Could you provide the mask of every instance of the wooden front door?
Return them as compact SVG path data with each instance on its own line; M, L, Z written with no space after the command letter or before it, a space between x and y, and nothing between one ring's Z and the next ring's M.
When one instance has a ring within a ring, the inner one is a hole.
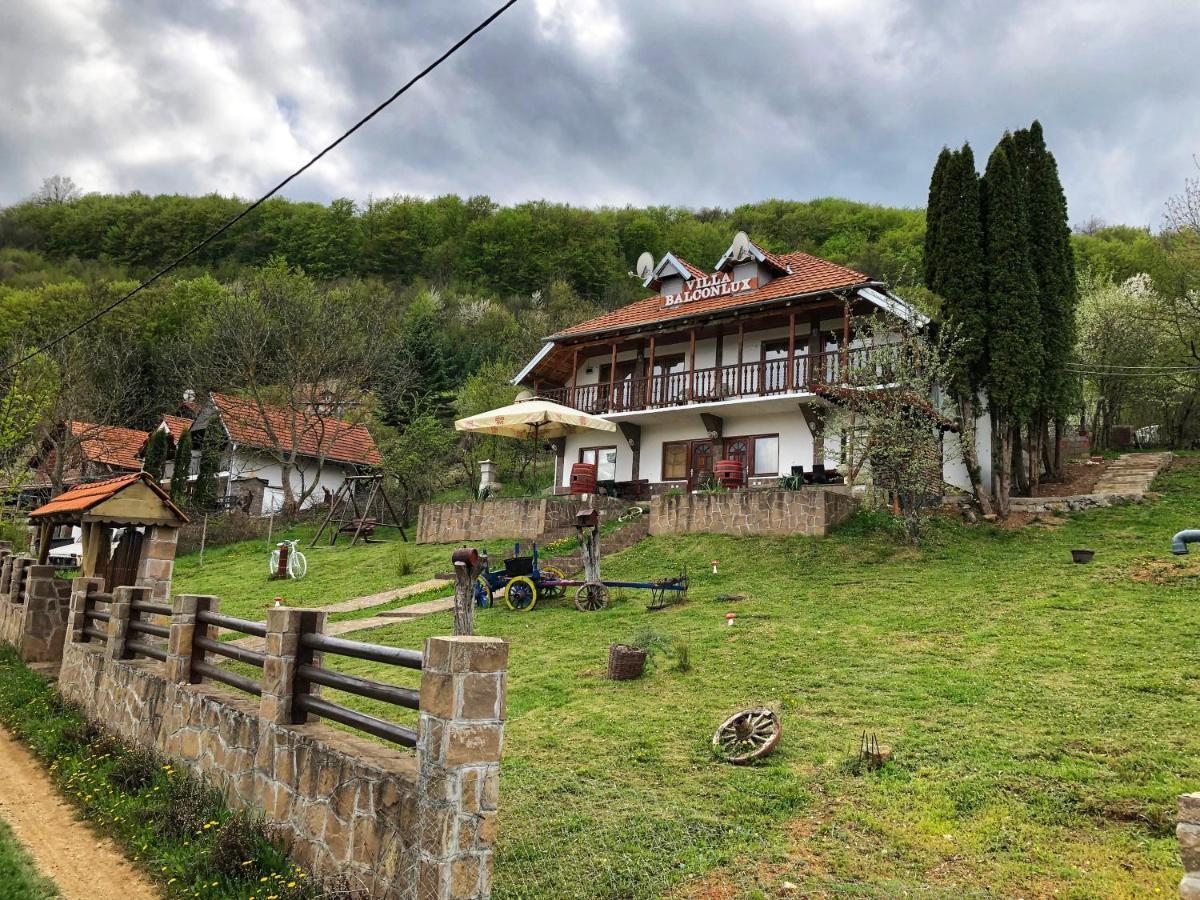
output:
M689 452L689 467L688 490L694 490L704 485L713 477L714 467L718 447L710 440L691 441Z
M137 580L138 566L141 557L144 535L131 526L126 528L115 549L104 573L106 590L110 592L117 587L135 585Z

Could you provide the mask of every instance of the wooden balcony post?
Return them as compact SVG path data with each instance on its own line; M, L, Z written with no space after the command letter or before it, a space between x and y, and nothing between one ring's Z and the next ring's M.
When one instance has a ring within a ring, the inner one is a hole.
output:
M741 397L743 390L743 362L744 340L744 322L739 319L738 328L737 359L737 370L736 383L737 395Z
M789 314L788 350L787 357L786 391L790 393L795 389L795 340L796 336L795 331L795 312L793 309Z
M612 343L610 367L610 378L608 392L608 406L611 410L615 405L615 390L617 362L617 341Z
M689 361L689 379L687 397L689 402L693 399L695 392L695 365L696 343L696 331L693 326L689 331L690 338Z
M822 354L823 346L821 338L820 315L815 313L810 320L809 352L808 369L806 381L810 385L816 383L822 372L818 367L823 367L824 363Z
M569 393L570 401L566 404L574 408L579 408L578 403L578 389L577 380L579 364L578 360L579 356L579 348L577 344L573 349L572 358L572 369L570 379L570 389Z
M651 334L649 346L649 353L646 372L648 389L646 399L646 405L649 406L653 404L655 395L654 388L654 377L656 342L656 337Z
M850 315L850 302L848 297L844 297L844 310L843 333L841 368L841 379L844 384L848 379L848 357L849 351L850 329L849 317Z

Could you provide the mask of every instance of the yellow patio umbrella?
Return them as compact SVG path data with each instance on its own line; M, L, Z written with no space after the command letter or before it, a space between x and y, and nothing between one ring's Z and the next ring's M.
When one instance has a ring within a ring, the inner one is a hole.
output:
M617 431L617 426L608 420L540 398L528 395L524 397L519 396L513 404L457 420L454 427L457 431L483 433L516 438L532 437L535 442L590 430L612 432ZM533 473L535 482L537 456L534 452Z

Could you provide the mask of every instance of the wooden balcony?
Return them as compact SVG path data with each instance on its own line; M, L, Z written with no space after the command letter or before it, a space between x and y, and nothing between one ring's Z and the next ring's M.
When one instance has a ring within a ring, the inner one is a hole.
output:
M846 350L833 350L814 355L802 354L781 358L647 376L629 377L612 382L540 390L540 397L592 414L617 413L800 393L811 393L815 386L836 384L851 381L862 384L864 373L874 375L866 380L876 384L886 382L883 359L877 360L871 346Z

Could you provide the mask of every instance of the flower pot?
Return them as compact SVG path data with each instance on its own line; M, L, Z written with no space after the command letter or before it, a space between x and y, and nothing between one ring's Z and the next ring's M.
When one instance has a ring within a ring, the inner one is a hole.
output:
M646 651L632 646L621 644L611 644L609 651L607 674L607 678L611 680L631 680L642 676L647 655Z
M1079 564L1091 563L1096 551L1088 549L1073 549L1071 552L1073 562Z

